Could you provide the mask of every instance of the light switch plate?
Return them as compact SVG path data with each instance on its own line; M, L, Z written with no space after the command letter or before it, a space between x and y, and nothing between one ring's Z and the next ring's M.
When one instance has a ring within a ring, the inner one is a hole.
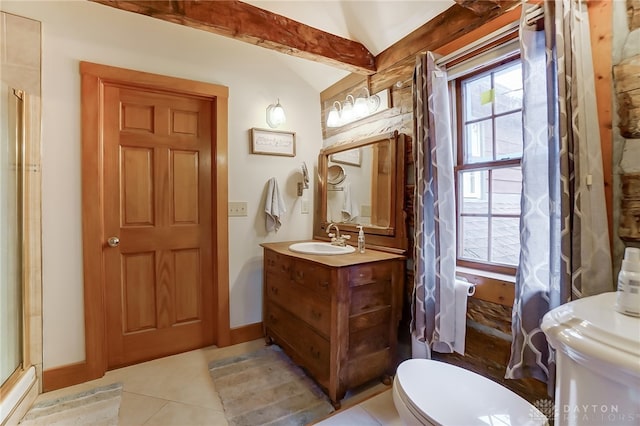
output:
M228 215L231 217L238 217L247 216L247 202L229 202L228 205Z
M309 200L307 199L302 199L301 206L301 213L304 214L309 214Z

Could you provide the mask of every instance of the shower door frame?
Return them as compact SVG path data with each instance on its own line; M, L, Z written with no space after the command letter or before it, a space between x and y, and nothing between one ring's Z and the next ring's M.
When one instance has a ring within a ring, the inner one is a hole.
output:
M21 118L15 125L19 127L18 138L19 150L18 179L20 211L19 220L21 230L20 234L22 302L22 362L3 384L0 384L2 397L0 401L2 405L2 415L0 423L16 423L26 411L42 390L42 302L41 247L41 162L40 126L41 108L40 97L13 87L8 82L2 81L7 85L9 94L22 101L18 103L12 103L7 107L19 109Z

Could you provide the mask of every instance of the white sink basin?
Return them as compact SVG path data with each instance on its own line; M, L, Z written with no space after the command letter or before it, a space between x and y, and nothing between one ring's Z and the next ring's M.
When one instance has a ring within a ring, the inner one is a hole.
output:
M302 242L289 245L290 250L295 252L307 254L324 255L335 255L346 254L355 252L355 247L347 245L345 247L332 245L327 242Z

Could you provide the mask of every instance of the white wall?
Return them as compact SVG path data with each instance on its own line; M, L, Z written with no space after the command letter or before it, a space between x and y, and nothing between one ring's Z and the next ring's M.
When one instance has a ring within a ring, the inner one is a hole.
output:
M81 225L80 90L79 60L88 61L229 86L229 200L248 202L248 217L229 218L230 307L232 328L261 321L262 242L311 238L312 232L313 195L306 190L310 214L301 214L301 199L296 196L296 184L300 177L300 166L303 160L314 170L321 141L319 90L308 82L309 77L295 71L310 67L305 61L219 36L88 2L50 1L43 2L3 1L1 7L5 11L41 21L43 38L42 85L43 129L43 230L44 368L48 369L84 360L84 328ZM248 130L253 127L266 128L265 107L279 98L287 113L287 123L281 129L296 131L297 156L293 158L249 154ZM283 225L278 234L266 234L263 210L265 183L271 177L277 177L288 209Z

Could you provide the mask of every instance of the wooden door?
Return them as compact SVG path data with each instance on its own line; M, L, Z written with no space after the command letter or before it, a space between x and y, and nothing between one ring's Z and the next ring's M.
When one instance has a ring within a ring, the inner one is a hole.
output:
M213 344L215 336L213 304L212 261L211 173L212 101L201 98L106 84L104 90L104 249L107 355L108 369Z

